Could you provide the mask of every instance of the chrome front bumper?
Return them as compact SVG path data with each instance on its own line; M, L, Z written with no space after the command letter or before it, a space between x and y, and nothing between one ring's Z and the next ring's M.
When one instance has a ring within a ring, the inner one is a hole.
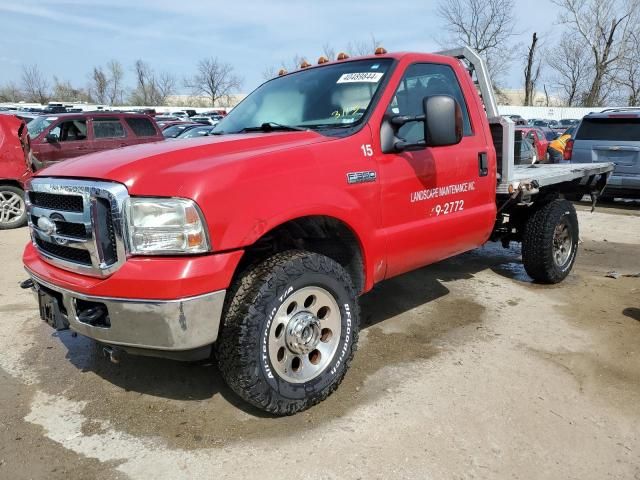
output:
M163 351L167 353L192 350L210 345L216 341L218 333L226 291L222 290L198 296L173 300L150 300L98 297L85 295L53 285L39 278L31 272L27 271L34 282L34 292L38 300L38 289L44 292L52 291L61 302L60 314L71 330L106 344L122 347L126 350L132 349L144 354L144 350L157 351L155 355L162 356ZM94 326L82 321L78 314L78 302L94 302L104 305L108 313L110 326Z

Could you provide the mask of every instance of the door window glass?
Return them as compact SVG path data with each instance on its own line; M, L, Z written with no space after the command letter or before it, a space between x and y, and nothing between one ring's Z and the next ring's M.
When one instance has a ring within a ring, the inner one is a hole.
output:
M134 117L130 117L125 119L129 126L137 136L156 136L156 130L153 125L150 119Z
M414 64L407 69L389 107L389 113L393 115L406 115L413 116L423 114L423 99L430 96L441 95L447 95L453 97L461 107L463 118L463 136L469 136L473 134L465 99L453 69L447 65L433 64ZM398 135L408 142L413 143L424 140L424 125L420 122L411 122L400 128Z
M124 128L117 118L94 118L93 123L94 136L96 139L113 138L121 138L126 136Z
M86 120L71 120L62 122L54 127L49 133L50 134L57 136L59 142L74 141L86 140L87 136L87 127Z

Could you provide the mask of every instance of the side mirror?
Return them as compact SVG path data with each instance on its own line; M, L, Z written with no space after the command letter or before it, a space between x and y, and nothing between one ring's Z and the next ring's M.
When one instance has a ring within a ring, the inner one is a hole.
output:
M45 140L46 142L51 143L57 143L59 140L58 135L57 135L53 133L50 133L46 135Z
M388 153L418 150L430 147L453 145L459 143L463 136L463 124L461 107L453 97L442 95L425 97L423 101L423 115L411 116L398 115L385 118L381 127L381 145L383 153ZM413 143L408 142L396 135L401 127L412 122L422 122L424 126L424 140Z
M424 135L426 146L444 146L458 144L462 140L463 134L463 123L461 107L453 97L445 95L438 95L424 98L423 103L423 108L425 117L424 130Z

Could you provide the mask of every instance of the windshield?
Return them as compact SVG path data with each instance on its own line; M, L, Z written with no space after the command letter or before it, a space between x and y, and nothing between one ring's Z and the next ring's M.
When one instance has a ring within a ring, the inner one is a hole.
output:
M607 140L616 141L640 141L640 118L612 117L604 117L586 118L585 116L576 135L576 140L596 140L603 141Z
M162 132L165 138L174 138L184 132L182 131L195 127L192 125L177 124L179 125L174 125L167 128Z
M350 127L358 123L366 113L391 64L391 59L371 59L339 63L300 71L274 79L260 86L228 114L217 126L213 133L237 133L250 129L258 129L264 124L309 128L338 127Z
M210 134L214 127L212 126L205 126L203 127L197 127L190 129L186 132L182 132L177 138L190 138L197 137L206 136Z
M31 138L35 138L41 134L45 130L55 121L57 120L57 117L52 117L40 116L29 122L27 126L28 132Z

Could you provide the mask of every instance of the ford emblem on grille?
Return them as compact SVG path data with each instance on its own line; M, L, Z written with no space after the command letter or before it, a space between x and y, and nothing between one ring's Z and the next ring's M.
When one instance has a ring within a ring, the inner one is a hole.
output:
M37 225L40 230L45 234L50 236L56 233L56 225L53 221L46 217L40 217L37 221Z

